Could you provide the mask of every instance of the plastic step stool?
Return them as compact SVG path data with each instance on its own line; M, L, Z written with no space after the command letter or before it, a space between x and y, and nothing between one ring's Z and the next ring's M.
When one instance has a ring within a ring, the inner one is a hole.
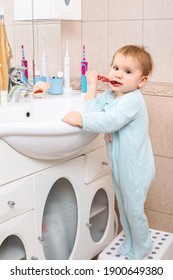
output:
M173 260L173 233L171 233L150 229L150 232L153 244L153 249L142 259L147 260ZM128 259L124 256L119 254L118 252L118 248L123 242L125 238L123 231L122 231L98 256L98 260L121 260Z

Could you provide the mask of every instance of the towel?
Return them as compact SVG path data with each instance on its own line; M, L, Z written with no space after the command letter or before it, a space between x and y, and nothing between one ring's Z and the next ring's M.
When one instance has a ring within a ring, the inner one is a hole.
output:
M2 90L7 90L8 88L8 62L10 55L10 49L6 35L4 24L1 20L0 25L0 86Z

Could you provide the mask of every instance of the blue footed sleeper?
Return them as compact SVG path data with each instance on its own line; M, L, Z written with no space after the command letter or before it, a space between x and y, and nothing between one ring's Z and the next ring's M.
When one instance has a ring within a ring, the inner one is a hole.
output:
M125 94L115 99L117 93L110 90L108 90L91 100L85 102L84 111L82 115L83 129L88 131L102 133L112 133L112 143L106 143L109 159L112 169L113 184L119 208L121 224L125 235L125 240L119 249L119 253L124 255L129 259L142 259L152 248L152 244L147 219L144 212L144 205L149 187L155 175L155 167L152 149L148 131L148 114L146 105L142 94L139 89Z

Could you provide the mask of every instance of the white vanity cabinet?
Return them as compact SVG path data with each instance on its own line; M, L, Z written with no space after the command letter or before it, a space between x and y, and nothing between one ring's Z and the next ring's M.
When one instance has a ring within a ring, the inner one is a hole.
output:
M45 162L45 169L42 161L38 171L39 161L36 170L25 176L0 186L0 259L27 259L52 260L75 259L84 260L91 259L98 254L111 242L117 232L117 219L115 224L114 199L114 194L111 177L111 171L108 162L106 148L101 144L100 140L94 140L93 144L89 144L87 149L82 151L75 157L59 162L50 162L49 167L47 162ZM30 162L27 157L21 156L22 161L29 164Z
M13 0L14 2L14 20L30 20L34 19L43 20L49 19L68 20L81 20L81 0L33 0L35 1L29 0Z

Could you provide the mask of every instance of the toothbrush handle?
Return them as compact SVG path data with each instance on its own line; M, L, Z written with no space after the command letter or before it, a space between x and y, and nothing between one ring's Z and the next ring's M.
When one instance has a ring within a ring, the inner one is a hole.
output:
M87 91L87 84L86 75L82 75L81 80L81 89L82 93L86 93Z
M81 74L84 75L85 75L85 74L88 69L88 63L86 61L82 61L81 64Z
M25 69L24 72L23 70L21 74L22 76L23 81L28 82L28 68L27 70L28 66L28 63L26 59L22 59L21 61L21 65L26 68Z

